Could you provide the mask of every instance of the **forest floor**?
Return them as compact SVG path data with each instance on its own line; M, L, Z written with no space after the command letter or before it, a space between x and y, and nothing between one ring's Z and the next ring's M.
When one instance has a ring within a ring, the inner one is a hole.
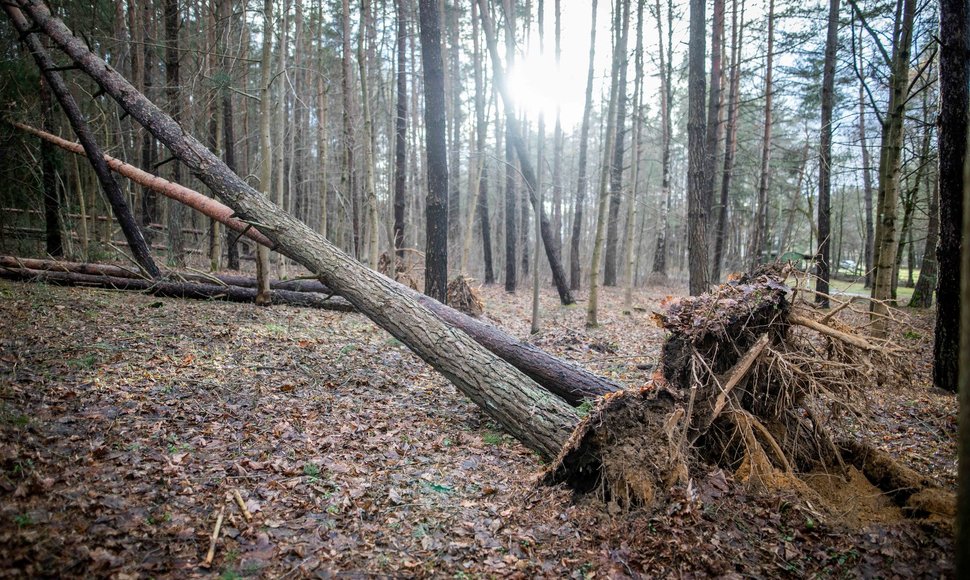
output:
M224 577L432 576L439 577L805 577L951 577L953 537L948 524L911 520L862 486L831 480L839 509L824 508L795 494L748 495L727 472L714 471L696 482L696 498L652 511L615 509L594 497L574 497L568 490L535 483L544 461L507 435L438 374L362 315L286 307L260 308L246 305L157 298L148 295L0 281L0 576ZM956 399L929 386L933 313L915 313L897 338L912 348L913 384L867 388L872 417L861 429L872 442L949 490L955 487ZM654 287L638 291L633 316L620 315L621 290L605 289L598 330L584 329L585 304L560 308L551 289L543 293L543 331L533 339L539 346L636 387L647 382L664 338L649 316L663 300L684 290ZM529 333L530 291L511 296L492 286L482 290L489 317L518 337ZM212 566L202 567L219 510L225 517ZM237 491L253 518L247 523L233 493Z

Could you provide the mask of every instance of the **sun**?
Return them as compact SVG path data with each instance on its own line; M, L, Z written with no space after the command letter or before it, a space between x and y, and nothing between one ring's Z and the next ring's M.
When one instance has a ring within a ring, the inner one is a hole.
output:
M548 126L554 123L558 108L563 127L577 126L581 120L584 103L585 81L584 70L578 76L556 65L555 59L547 55L529 54L514 63L508 74L508 89L515 105L535 120L542 113Z

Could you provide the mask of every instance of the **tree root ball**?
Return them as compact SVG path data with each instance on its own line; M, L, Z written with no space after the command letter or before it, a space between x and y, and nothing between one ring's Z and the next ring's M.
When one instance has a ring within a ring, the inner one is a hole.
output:
M668 390L651 386L638 390L628 390L605 396L599 405L584 418L551 466L543 475L544 482L550 484L563 483L580 493L591 493L608 502L614 502L622 507L641 505L649 507L662 502L670 488L687 481L686 444L684 419L685 411L675 395Z

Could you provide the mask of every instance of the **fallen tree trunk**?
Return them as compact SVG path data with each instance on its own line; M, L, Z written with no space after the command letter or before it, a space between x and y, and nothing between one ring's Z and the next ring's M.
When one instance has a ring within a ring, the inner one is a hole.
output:
M257 293L257 289L192 282L176 282L138 278L119 277L2 266L0 270L0 277L20 281L42 281L51 284L69 286L82 286L131 291L142 291L156 296L165 297L209 300L213 299L245 303L253 303ZM282 290L272 290L272 297L276 304L281 304L346 312L355 311L354 307L344 299L337 297L326 298L315 293L307 293Z
M103 158L110 169L136 183L188 206L221 223L227 227L255 241L272 249L274 244L253 226L235 217L232 209L212 198L207 197L198 192L150 173L104 153ZM78 144L19 122L12 122L12 126L41 138L77 155L84 155L84 149Z
M415 301L402 285L365 267L341 251L322 236L265 198L229 169L222 161L143 95L111 67L96 55L41 3L35 0L17 0L17 5L29 15L38 29L42 31L131 116L163 143L204 183L249 223L255 224L284 253L304 266L442 374L510 433L531 449L548 456L556 455L579 422L579 417L569 405L478 344L465 333L450 326Z
M462 330L477 342L524 373L545 388L573 405L622 389L621 385L593 373L577 365L556 357L531 344L520 341L493 325L467 315L413 290L406 289L410 296L445 322ZM140 274L120 266L0 256L0 266L117 277L140 278ZM245 288L256 288L255 278L238 275L167 272L165 277L210 284L217 280L225 284ZM275 291L286 291L335 295L334 291L318 280L297 279L282 281L272 281L271 288ZM287 301L289 305L297 301Z

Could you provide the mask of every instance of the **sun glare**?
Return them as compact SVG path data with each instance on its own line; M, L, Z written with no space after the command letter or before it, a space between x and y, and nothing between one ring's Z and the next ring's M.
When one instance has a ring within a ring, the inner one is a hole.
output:
M516 105L535 119L540 113L544 115L547 126L551 126L555 121L557 106L560 110L561 120L564 127L571 127L580 123L582 114L585 84L585 74L573 74L556 65L554 58L549 56L529 55L515 63L509 73L508 80L509 90Z

